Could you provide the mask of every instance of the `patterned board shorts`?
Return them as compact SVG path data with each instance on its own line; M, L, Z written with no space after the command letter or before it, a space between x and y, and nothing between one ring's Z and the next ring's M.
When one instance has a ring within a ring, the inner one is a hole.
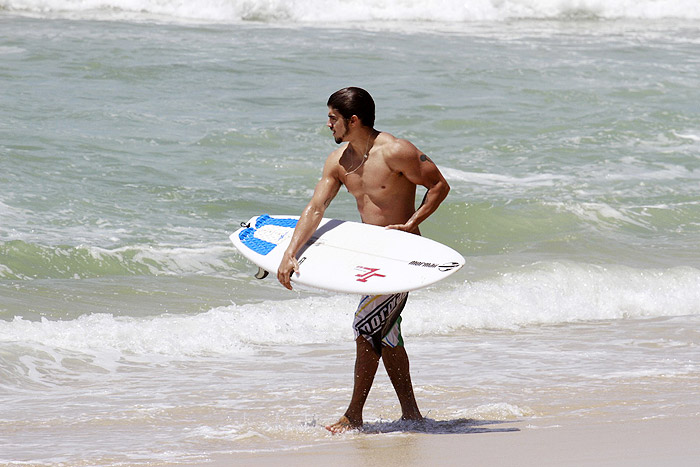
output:
M363 296L356 311L353 326L355 334L355 339L361 335L371 343L375 351L380 355L383 346L395 347L404 345L400 327L401 319L400 315L407 301L408 292L388 295Z

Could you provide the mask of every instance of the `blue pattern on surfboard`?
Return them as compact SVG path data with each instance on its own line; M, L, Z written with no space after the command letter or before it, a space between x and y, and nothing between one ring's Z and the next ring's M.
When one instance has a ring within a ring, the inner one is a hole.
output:
M273 243L258 239L254 236L256 229L254 228L247 228L239 233L239 237L242 243L247 246L251 250L262 255L266 255L276 247L277 245Z
M292 228L296 227L298 220L289 218L274 218L266 214L262 214L264 215L259 216L256 222L255 228L258 229L265 225L273 225Z
M273 218L266 214L265 214L258 217L254 228L250 227L243 230L239 233L239 238L243 244L247 246L251 250L261 255L265 256L278 245L255 237L256 230L266 225L273 225L283 227L294 228L297 223L297 219L285 219Z

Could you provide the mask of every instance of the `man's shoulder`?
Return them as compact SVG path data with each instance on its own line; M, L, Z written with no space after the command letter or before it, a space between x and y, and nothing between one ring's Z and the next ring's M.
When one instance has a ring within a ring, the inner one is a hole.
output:
M415 156L418 151L416 147L409 140L396 137L390 133L382 132L377 138L375 145L380 147L385 157L394 158L398 158Z
M348 143L344 143L332 151L329 155L327 159L334 159L336 160L340 158L345 150L346 150Z
M338 174L338 168L341 167L340 163L340 159L348 144L344 144L331 152L328 156L325 162L324 167L324 173L337 178Z
M326 165L340 165L340 160L344 153L347 147L347 143L340 146L332 151L328 156L326 160Z

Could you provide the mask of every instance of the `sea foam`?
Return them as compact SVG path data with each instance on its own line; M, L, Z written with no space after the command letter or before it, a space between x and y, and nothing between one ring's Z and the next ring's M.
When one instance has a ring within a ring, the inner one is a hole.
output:
M413 292L404 313L403 328L406 335L417 336L455 334L477 329L516 329L522 327L602 320L631 319L700 314L700 271L687 267L653 270L624 267L552 262L535 264L490 278L453 283ZM152 317L127 317L101 313L82 316L73 320L58 321L50 320L32 321L19 317L10 322L0 321L0 342L21 342L93 354L105 352L126 355L160 355L170 359L215 354L248 354L265 345L300 345L353 341L351 322L358 297L339 294L301 295L296 298L217 307L203 313L189 314L168 314Z
M0 9L37 15L68 14L81 17L98 17L102 19L117 19L153 15L164 18L233 22L243 21L290 22L309 22L313 23L367 21L417 21L440 22L499 21L518 19L552 19L588 17L650 19L669 18L700 19L700 4L694 0L615 0L611 1L595 0L480 0L469 2L461 0L443 0L436 2L427 2L420 0L388 0L381 2L369 0L298 0L294 1L282 0L201 0L190 2L176 0L0 0Z

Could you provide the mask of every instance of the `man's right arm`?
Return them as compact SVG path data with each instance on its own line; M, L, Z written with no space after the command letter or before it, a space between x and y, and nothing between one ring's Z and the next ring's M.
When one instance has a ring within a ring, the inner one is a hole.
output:
M278 281L287 289L292 290L290 279L292 272L298 272L299 266L296 255L299 250L311 237L318 227L329 204L337 194L341 186L339 179L334 175L332 155L326 163L321 180L316 185L313 196L303 211L297 224L290 243L282 258L277 274Z

